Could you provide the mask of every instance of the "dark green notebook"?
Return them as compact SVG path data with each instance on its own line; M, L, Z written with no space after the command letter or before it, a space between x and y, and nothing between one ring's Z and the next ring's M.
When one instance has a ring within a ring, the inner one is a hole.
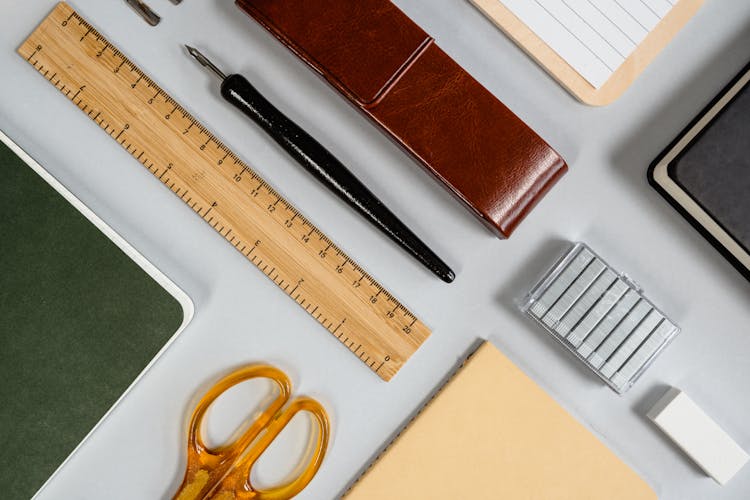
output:
M102 418L182 326L191 309L187 298L161 274L162 283L173 289L170 293L53 187L31 167L35 163L19 151L15 152L0 140L0 498L19 499L32 497ZM138 260L144 259L113 233L114 240L123 243ZM146 263L153 275L159 273ZM51 177L50 182L64 191Z

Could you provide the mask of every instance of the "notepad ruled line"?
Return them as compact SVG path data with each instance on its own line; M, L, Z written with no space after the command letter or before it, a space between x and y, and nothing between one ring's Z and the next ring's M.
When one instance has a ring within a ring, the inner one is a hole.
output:
M674 5L674 0L533 0L498 0L595 88L601 87L635 50L638 46L672 9Z
M593 56L611 71L615 70L589 45L580 38L579 35L552 13L538 0L534 0L549 16L574 38ZM564 0L563 3L565 5Z
M616 23L604 12L591 0L586 0L588 3L590 5L606 19L613 26L628 39L632 43L634 47L639 43L634 39Z
M603 40L624 59L628 56L625 54L608 39L594 26L588 21L578 12L570 6L566 0L561 0L565 6L579 18L583 22L588 26Z

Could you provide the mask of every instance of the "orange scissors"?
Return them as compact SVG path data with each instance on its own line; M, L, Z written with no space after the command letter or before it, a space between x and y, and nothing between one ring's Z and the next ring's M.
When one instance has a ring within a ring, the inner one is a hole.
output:
M304 397L296 398L290 401L291 381L282 371L268 365L252 365L236 371L222 379L204 395L196 407L190 421L188 434L187 467L183 482L174 497L175 500L285 500L293 497L306 487L321 466L327 447L329 436L329 421L325 410L321 404L312 399ZM265 378L273 380L280 393L271 404L256 417L248 429L232 443L215 449L208 448L205 444L200 431L206 413L211 404L223 393L237 384L255 378ZM296 414L307 411L314 419L316 430L310 461L298 476L287 483L267 490L256 489L250 482L250 471L262 454Z

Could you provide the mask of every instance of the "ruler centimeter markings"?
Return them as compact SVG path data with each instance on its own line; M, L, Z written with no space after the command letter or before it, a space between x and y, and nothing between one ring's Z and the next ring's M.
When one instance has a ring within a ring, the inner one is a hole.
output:
M61 1L17 51L31 65L238 250L382 379L389 380L430 334L428 328L207 129L69 6Z

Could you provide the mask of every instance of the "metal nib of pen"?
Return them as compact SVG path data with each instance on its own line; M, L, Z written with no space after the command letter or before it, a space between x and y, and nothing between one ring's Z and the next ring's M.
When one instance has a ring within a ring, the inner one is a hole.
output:
M199 51L193 47L186 45L185 46L190 55L194 57L201 65L208 68L215 74L223 81L227 78L225 74L216 66L205 56Z

